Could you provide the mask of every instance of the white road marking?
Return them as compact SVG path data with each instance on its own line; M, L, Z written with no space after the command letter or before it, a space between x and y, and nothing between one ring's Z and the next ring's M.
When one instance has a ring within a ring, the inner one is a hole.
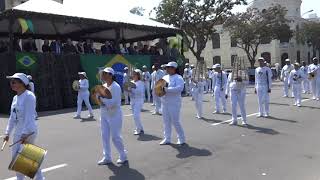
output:
M133 114L129 114L127 115L123 115L126 117L133 116Z
M223 124L228 123L232 121L232 119L228 120L222 122L216 123L211 124L211 126L215 126ZM258 113L255 113L247 115L247 117L249 117L253 116L258 115ZM242 118L240 117L238 117L238 120Z
M313 99L304 99L300 102L304 102L312 100Z
M68 166L67 164L62 164L58 165L44 169L42 169L42 173L43 173L57 169L62 168ZM3 179L6 180L16 180L17 178L16 177L12 177L12 178Z

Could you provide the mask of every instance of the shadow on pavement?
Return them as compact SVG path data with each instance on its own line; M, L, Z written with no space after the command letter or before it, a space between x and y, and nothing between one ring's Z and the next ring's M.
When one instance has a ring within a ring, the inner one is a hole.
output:
M269 104L276 105L289 106L291 105L284 103L283 103L269 102L271 103Z
M158 137L150 134L143 134L139 136L138 136L137 140L140 141L157 141L162 139Z
M320 107L307 106L303 105L300 107L305 108L316 109L320 109Z
M238 126L241 127L246 128L251 130L255 130L257 133L261 133L271 135L275 135L280 134L279 132L272 129L268 128L259 127L251 125L246 125L248 126Z
M211 119L205 118L203 118L201 119L209 123L219 123L223 121L219 120Z
M181 159L188 158L194 156L200 156L198 157L205 156L211 156L212 154L209 150L205 149L200 149L193 147L189 146L188 144L182 145L171 144L170 146L177 150L178 151L178 155L177 153L176 157Z
M117 166L113 164L108 165L108 167L114 174L114 175L109 177L109 180L145 180L145 176L138 171L134 169L130 168L129 163L126 163L126 164L119 166Z
M86 122L92 122L97 120L94 118L81 118L81 121L79 121L83 123Z
M294 123L298 123L298 121L293 120L283 119L271 116L265 119L268 119L275 120L287 122Z

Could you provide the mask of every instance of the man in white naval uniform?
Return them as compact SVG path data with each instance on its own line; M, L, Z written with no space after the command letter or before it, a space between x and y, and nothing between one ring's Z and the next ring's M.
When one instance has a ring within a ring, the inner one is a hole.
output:
M123 80L123 84L124 84L130 81L130 78L128 72L128 67L125 67L124 70ZM125 104L127 105L131 104L129 102L129 92L124 90L123 91L125 99Z
M319 79L320 78L320 74L318 70L319 69L318 60L316 57L314 58L313 59L313 64L310 64L308 68L308 72L310 77L313 77L310 79L310 83L312 95L313 96L312 99L315 100L319 100L320 93L319 95L317 92L318 91L320 91L316 89L318 88L319 90L320 86L320 84L317 88L317 79Z
M237 110L237 106L238 104L241 112L242 121L242 125L246 126L247 124L247 118L245 105L246 91L246 87L249 83L247 80L238 78L237 80L236 77L232 77L236 75L232 73L228 76L228 81L226 89L226 98L230 95L231 99L232 113L232 120L230 123L230 125L237 125L238 121L237 122L238 117Z
M171 133L172 127L173 125L177 133L178 138L177 145L181 145L185 144L185 138L184 131L181 124L180 118L180 114L182 99L181 94L183 90L184 86L184 82L182 77L176 73L178 66L179 65L175 62L169 62L167 65L167 71L168 75L164 76L163 78L167 83L167 87L163 88L166 94L162 97L162 101L164 130L164 138L160 143L160 145L164 145L172 143L171 142Z
M305 60L304 62L303 60L302 65L300 69L302 73L303 73L305 78L302 81L302 92L306 94L309 93L310 93L310 83L308 79L308 65L307 67Z
M151 76L147 69L147 66L144 65L142 68L143 68L142 71L143 69L142 77L142 81L143 81L145 86L145 90L147 93L147 102L150 102L151 101L150 86Z
M165 74L160 68L159 70L159 65L157 64L155 64L155 72L153 78L154 83L158 82L161 79L165 76ZM161 115L162 111L161 113L161 98L159 96L155 95L154 97L155 103L155 109L153 113L151 114L154 115ZM155 83L153 86L153 91L155 91Z
M262 57L258 59L259 63L259 67L256 68L255 73L255 92L258 96L259 112L258 117L269 117L269 104L270 100L269 93L271 93L272 79L272 73L271 69L265 66L263 57Z
M211 69L209 68L211 67L207 67L207 75L206 80L205 93L210 93L212 90L212 79L213 73Z
M289 75L291 71L292 70L294 69L292 64L290 63L290 59L286 59L285 61L286 65L282 68L281 73L281 80L282 80L284 85L283 89L283 93L284 93L283 97L288 97L289 88L288 85Z
M186 96L189 96L190 94L190 87L191 73L191 69L189 67L189 63L186 63L185 66L183 75L184 83L185 83L184 86Z
M203 118L202 111L203 113L203 99L204 89L206 84L206 80L207 79L199 77L201 78L197 80L193 79L191 80L193 84L193 95L195 103L196 110L197 114L196 113L196 118L201 119Z
M109 89L113 98L109 99L98 96L102 104L100 108L101 114L101 132L103 148L103 157L98 163L98 165L106 165L112 163L111 152L110 139L112 139L114 145L119 153L119 158L117 161L118 164L124 164L127 160L127 156L126 151L124 147L123 140L121 134L122 125L123 121L123 116L121 108L121 88L119 84L115 80L114 71L111 67L106 67L103 71L101 76L103 81L105 82L104 87Z
M89 100L90 94L89 89L88 91L89 86L89 82L87 79L86 73L84 72L80 72L78 73L80 78L79 83L79 87L77 101L77 111L75 116L73 117L76 119L82 118L81 117L81 112L82 106L83 100L89 111L89 115L88 116L89 118L93 118L93 111Z
M227 76L225 72L221 70L221 65L219 64L214 65L215 71L213 75L213 84L212 84L214 88L215 104L215 109L214 113L218 113L217 114L221 112L221 103L222 105L222 112L225 113L226 113L226 101L225 92L227 84Z
M299 63L295 63L294 65L294 69L290 72L289 77L289 86L292 86L293 93L294 95L295 101L294 105L300 107L301 107L301 102L302 84L302 80L306 78L304 73L300 70L300 66Z

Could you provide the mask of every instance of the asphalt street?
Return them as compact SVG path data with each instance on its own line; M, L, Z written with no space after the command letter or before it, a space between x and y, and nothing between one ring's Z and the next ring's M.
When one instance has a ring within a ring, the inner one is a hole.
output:
M99 109L94 110L96 120L85 119L81 120L72 119L75 109L68 109L60 111L40 113L39 124L39 135L36 144L48 150L47 156L42 167L47 180L175 180L309 180L320 180L320 145L319 141L320 127L320 102L308 99L311 95L304 95L302 107L293 106L293 98L282 98L282 86L274 85L271 96L271 118L257 118L257 98L252 87L248 89L246 103L249 127L227 125L227 121L231 119L231 114L211 114L214 110L213 97L207 94L204 99L204 120L195 119L195 109L194 102L188 97L183 98L181 117L187 140L188 145L184 146L171 145L165 146L158 145L162 138L162 117L152 115L149 111L153 109L149 103L145 104L142 114L142 120L145 130L145 135L138 137L133 135L134 125L132 116L128 106L123 106L124 119L123 132L124 143L128 152L129 163L125 165L98 166L96 162L102 158L102 149L99 124ZM10 148L6 148L0 155L0 178L5 180L14 177L14 172L10 172L7 168L11 160ZM0 118L0 132L4 132L7 122L7 116L3 115ZM117 160L117 153L113 146L113 162ZM229 100L228 105L228 112L231 112ZM82 116L86 116L88 112L82 112ZM177 140L174 134L173 143Z

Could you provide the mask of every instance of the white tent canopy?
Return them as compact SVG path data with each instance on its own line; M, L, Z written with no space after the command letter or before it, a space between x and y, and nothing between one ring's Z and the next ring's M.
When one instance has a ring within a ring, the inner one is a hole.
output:
M61 4L51 0L30 0L12 9L0 14L0 36L3 36L9 33L10 17L13 21L13 32L16 36L27 37L32 36L38 38L54 39L55 37L59 36L63 38L69 37L76 40L89 38L97 41L110 40L119 40L125 42L153 39L163 37L172 36L180 32L178 29L152 20L145 17L138 16L130 13L119 6L113 6L111 0L97 0L83 1L77 0L78 4L75 0L73 5L72 0L67 0L65 4ZM21 34L21 28L17 18L22 18L31 20L34 27L34 32L26 32L25 34Z

